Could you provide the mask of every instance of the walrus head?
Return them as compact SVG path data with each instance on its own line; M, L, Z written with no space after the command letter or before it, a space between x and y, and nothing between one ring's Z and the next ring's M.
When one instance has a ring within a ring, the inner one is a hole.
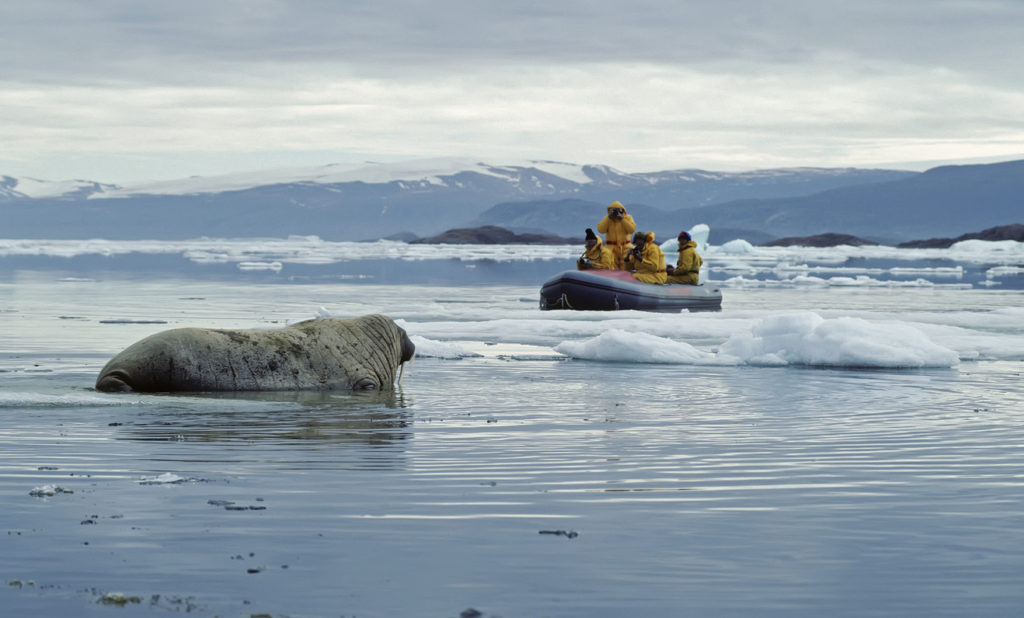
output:
M415 346L408 336L405 330L400 327L399 328L401 335L401 346L402 350L401 357L401 362L404 363L410 361L413 357L415 353Z
M409 337L405 329L399 326L391 319L382 315L376 314L357 318L366 332L375 334L370 338L381 350L380 357L385 358L389 357L393 359L398 356L391 364L375 362L367 363L367 367L373 367L372 372L355 381L354 390L375 390L389 387L404 371L404 364L412 360L415 354L415 346ZM387 349L393 350L390 353L383 351Z
M119 370L114 370L101 375L95 386L96 390L103 392L132 392L134 389L130 386L128 376Z

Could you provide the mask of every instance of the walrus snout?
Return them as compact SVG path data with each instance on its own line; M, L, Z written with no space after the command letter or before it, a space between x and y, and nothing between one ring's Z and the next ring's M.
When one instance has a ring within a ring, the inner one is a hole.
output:
M410 361L413 357L415 353L415 346L408 336L405 330L399 327L399 331L401 332L402 342L402 351L401 362L404 363Z
M98 379L95 386L96 390L103 392L133 392L132 388L128 383L128 376L119 370L114 370L105 374Z

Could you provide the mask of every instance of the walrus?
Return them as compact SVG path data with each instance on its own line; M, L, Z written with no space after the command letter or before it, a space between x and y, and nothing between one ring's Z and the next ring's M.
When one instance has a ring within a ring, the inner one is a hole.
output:
M111 359L102 369L96 381L95 390L106 392L178 392L320 390L384 390L393 388L397 368L412 358L416 348L404 330L388 317L375 314L350 319L317 318L276 329L226 330L196 328L180 328L160 332L136 342Z

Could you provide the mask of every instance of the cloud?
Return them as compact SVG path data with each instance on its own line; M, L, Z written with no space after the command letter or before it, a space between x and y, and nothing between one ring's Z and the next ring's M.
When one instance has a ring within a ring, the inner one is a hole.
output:
M591 0L480 2L474 0L396 1L270 0L181 0L159 3L130 0L38 0L0 8L6 69L24 77L72 73L82 78L160 80L164 74L202 84L209 67L244 66L257 74L276 65L331 66L389 72L487 64L646 63L739 69L808 62L823 54L870 62L890 62L1021 77L1017 63L1006 62L1008 51L1020 51L1024 7L1015 0L907 0L896 4L885 0L862 0L856 3L821 0L783 0L751 3L746 0L707 0L690 2Z
M39 0L0 5L0 142L23 160L80 154L290 151L418 156L453 155L554 158L616 165L625 169L661 169L673 166L747 167L836 164L999 155L1024 151L1021 63L1024 5L1015 0L865 0L855 3L819 0L665 2L641 0L627 4L605 0L482 2L475 1L191 0L157 3L128 0Z

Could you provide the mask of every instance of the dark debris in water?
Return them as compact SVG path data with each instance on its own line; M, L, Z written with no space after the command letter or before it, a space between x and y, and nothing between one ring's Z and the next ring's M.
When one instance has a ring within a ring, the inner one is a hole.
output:
M570 539L576 538L579 534L578 532L571 530L567 531L565 530L542 530L538 533L545 535L563 536Z
M471 607L464 610L459 614L459 618L485 618L485 613L481 611ZM491 614L491 618L500 618L499 616Z
M171 610L177 613L189 613L202 609L196 602L195 597L183 597L171 595L151 594L148 600L149 607ZM93 597L98 604L111 606L122 607L132 604L141 604L146 600L140 596L126 594L122 592L104 592L94 587L80 590L77 592ZM54 594L63 595L63 585L38 583L32 580L13 579L7 581L7 585L13 588L31 588L42 594Z
M99 599L99 603L110 605L123 606L131 603L136 604L141 603L142 599L137 596L126 596L125 594L118 592L110 592L102 595Z
M75 491L58 486L45 485L47 486L38 487L33 489L29 492L29 496L38 497L52 497L61 494L73 494Z
M225 510L234 511L247 511L245 510L259 511L266 510L267 506L257 505L237 505L234 501L217 499L211 499L206 502L210 505L223 507ZM257 499L257 501L262 501L262 499Z

